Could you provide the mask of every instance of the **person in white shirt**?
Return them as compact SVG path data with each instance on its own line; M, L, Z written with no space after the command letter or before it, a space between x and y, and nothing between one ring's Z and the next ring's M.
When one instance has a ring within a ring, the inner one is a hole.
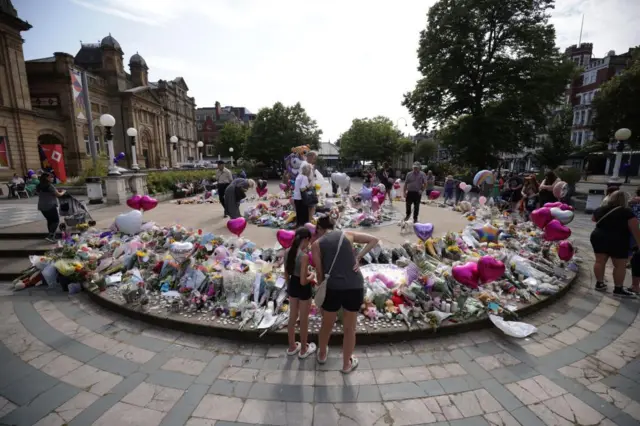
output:
M301 169L305 164L310 167L309 182L309 186L315 186L316 182L315 165L319 154L315 151L310 151L306 156L306 160L301 163ZM315 206L308 206L308 213L307 222L314 216L315 212Z
M296 214L296 220L297 226L304 226L309 220L309 208L304 203L302 197L302 193L311 185L310 180L311 167L309 164L305 164L300 168L300 172L295 180L294 186L293 197Z
M15 197L16 195L16 190L19 184L20 185L21 185L25 183L23 179L16 174L14 174L12 179L11 181L11 185L9 185L10 193L10 198Z

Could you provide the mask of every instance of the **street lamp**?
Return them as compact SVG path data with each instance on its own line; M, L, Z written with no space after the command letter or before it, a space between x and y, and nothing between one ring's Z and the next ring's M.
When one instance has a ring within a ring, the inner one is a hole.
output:
M139 170L139 166L137 163L136 140L137 135L138 133L136 129L132 127L129 127L126 132L127 134L130 138L132 158L132 167L131 165L132 170Z
M619 180L619 176L621 165L625 142L627 140L631 137L631 131L627 128L620 128L615 132L614 137L617 141L616 148L616 154L614 166L613 175L610 181L616 182Z
M230 147L229 150L231 158L230 163L231 161L231 165L233 168L233 161L234 163L233 156L234 148L232 147Z
M177 148L178 138L174 135L175 136L171 136L169 140L175 154L175 158L174 167L178 168L177 161L178 163L177 152Z
M121 175L115 166L114 161L115 154L113 144L113 135L111 131L116 122L115 118L109 114L102 114L99 120L101 125L105 128L105 135L107 139L109 161L108 166L108 175L113 176Z
M201 163L203 160L203 155L202 148L204 147L204 143L202 141L198 141L197 143L197 147L199 152L199 159Z

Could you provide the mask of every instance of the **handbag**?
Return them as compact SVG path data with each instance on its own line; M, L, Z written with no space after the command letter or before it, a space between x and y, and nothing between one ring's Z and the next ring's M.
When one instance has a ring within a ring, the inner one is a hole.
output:
M341 246L344 238L344 232L342 232L340 238L336 252L329 270L325 275L323 281L318 285L314 299L315 303L317 307L321 307L325 299L327 283L340 251Z
M314 206L318 204L318 199L315 188L311 186L306 189L307 190L302 191L301 196L304 205L310 207Z

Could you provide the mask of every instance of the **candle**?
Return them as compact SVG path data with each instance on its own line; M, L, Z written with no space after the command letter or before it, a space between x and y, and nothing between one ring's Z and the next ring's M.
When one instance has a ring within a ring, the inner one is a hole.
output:
M458 303L454 301L451 306L451 312L454 313L458 311Z
M450 313L451 311L451 305L450 303L446 303L446 307L445 312Z

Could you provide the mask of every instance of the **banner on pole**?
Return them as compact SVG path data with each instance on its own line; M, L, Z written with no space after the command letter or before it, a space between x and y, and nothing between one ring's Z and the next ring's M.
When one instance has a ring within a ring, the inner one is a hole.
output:
M71 85L74 104L74 109L76 118L83 120L87 120L87 111L85 105L84 90L86 89L83 85L82 76L81 72L75 69L71 68L70 70L71 80Z
M46 145L39 144L39 151L43 170L52 169L58 179L62 182L66 182L67 179L63 153L62 145L58 144L44 144Z

